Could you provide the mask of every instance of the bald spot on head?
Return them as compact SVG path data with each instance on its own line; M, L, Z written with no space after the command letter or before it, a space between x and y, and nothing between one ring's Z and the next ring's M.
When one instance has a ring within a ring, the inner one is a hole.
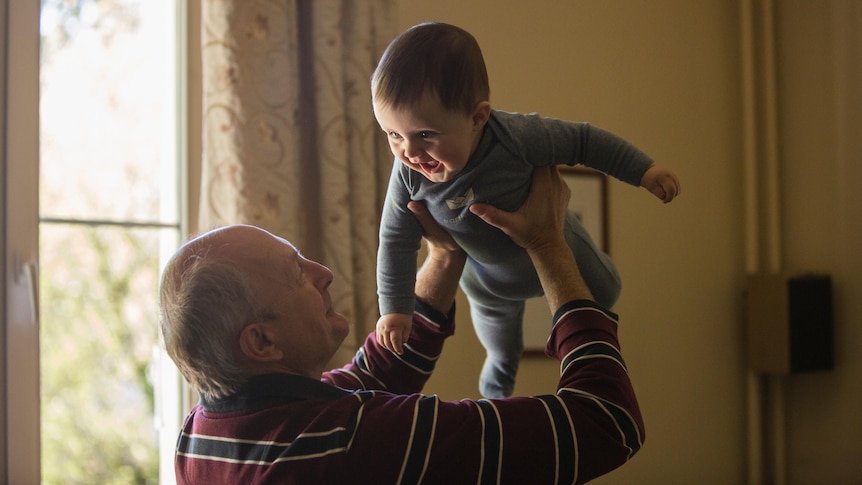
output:
M257 290L263 290L279 276L275 266L282 261L273 258L281 258L276 251L281 244L271 233L257 227L245 225L233 225L213 230L190 241L179 251L175 257L177 264L183 265L188 263L193 258L204 255L215 261L231 265L248 277L248 281Z

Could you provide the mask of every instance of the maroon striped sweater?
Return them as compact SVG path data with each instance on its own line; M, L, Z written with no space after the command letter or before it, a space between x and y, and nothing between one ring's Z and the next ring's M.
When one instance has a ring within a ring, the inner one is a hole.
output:
M323 374L321 381L293 375L266 375L254 377L234 397L197 405L187 417L177 444L176 471L179 484L396 484L523 484L582 483L621 466L639 450L645 436L642 418L618 345L616 315L579 300L563 306L554 317L555 324L545 352L562 363L557 394L506 399L450 402L419 393L432 371L446 338L454 332L452 313L447 317L417 301L411 339L400 357L378 346L372 333L349 365Z

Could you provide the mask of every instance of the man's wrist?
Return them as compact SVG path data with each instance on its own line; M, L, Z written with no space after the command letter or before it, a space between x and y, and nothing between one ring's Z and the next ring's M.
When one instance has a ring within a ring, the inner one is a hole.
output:
M448 267L454 265L460 265L466 262L466 254L460 247L456 249L449 249L442 247L429 244L428 247L428 258L435 262L437 264Z
M573 300L594 300L593 296L583 279L571 250L564 242L559 242L538 246L528 249L528 253L536 269L552 314L563 304Z
M425 261L418 273L415 288L416 296L442 312L446 312L453 304L459 281L466 259L466 254L461 250L448 250L437 247L430 247Z

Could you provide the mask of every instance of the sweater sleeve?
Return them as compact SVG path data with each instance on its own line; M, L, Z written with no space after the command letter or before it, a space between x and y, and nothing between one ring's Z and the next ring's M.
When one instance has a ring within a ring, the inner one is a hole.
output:
M442 350L445 339L454 333L454 305L447 316L421 301L416 299L410 338L404 346L404 354L398 355L384 348L377 343L374 332L370 332L362 346L350 363L341 368L324 373L322 381L348 390L382 390L399 394L419 393L431 375Z
M561 362L561 373L556 394L489 400L443 401L436 396L412 395L382 395L366 396L347 457L348 467L376 463L375 472L382 482L429 483L584 483L623 465L640 449L644 439L644 425L630 380L620 353L615 315L585 302L570 302L559 313L546 352Z
M410 197L410 193L406 178L408 174L402 164L396 159L390 178L381 218L377 259L377 288L380 315L395 313L411 314L413 309L418 250L420 246L422 234L421 226L407 207Z

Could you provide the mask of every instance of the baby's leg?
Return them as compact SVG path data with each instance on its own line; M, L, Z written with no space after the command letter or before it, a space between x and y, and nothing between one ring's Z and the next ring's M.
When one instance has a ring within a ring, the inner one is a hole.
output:
M568 212L566 222L566 240L574 255L579 269L585 282L591 291L596 302L607 309L611 309L616 302L621 292L621 280L615 264L609 256L596 246L589 234L574 214Z
M486 358L480 375L479 388L482 395L487 398L497 398L508 397L513 393L515 380L523 349L522 327L524 310L524 301L499 298L487 291L487 286L482 283L474 264L468 264L462 276L461 285L469 299L471 315L476 334L486 351Z

